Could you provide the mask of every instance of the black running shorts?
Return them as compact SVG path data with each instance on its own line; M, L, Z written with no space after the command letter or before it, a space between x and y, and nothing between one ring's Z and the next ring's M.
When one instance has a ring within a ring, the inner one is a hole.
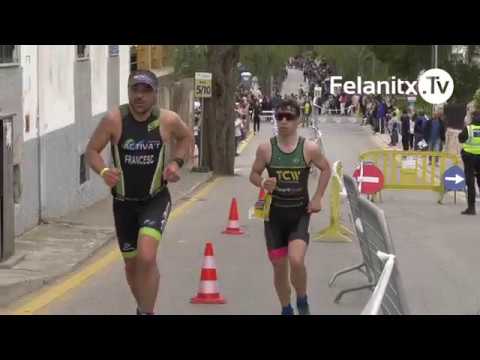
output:
M168 219L171 208L171 196L167 187L151 199L144 201L123 201L116 199L113 200L113 211L116 231L120 249L124 258L131 258L137 256L137 243L139 235L146 235L160 241Z
M310 236L308 231L309 227L310 216L304 208L300 209L291 209L279 208L272 206L270 210L270 219L264 223L265 235L268 254L271 261L288 255L288 245L290 241L299 239L305 241L308 245Z

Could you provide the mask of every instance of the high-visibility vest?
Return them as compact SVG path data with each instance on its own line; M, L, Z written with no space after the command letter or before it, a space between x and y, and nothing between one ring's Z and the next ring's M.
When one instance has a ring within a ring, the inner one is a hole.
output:
M468 133L468 137L467 141L463 144L463 150L468 153L476 155L480 155L480 125L468 125L467 127Z
M311 108L310 109L310 104L308 101L306 104L305 102L304 109L304 113L306 114L310 114Z

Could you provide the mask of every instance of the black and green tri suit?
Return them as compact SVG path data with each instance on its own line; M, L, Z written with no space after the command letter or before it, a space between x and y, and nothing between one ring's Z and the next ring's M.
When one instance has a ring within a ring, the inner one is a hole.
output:
M286 256L288 253L288 242L299 239L304 240L308 245L309 239L309 233L308 231L310 216L307 212L308 202L309 204L308 180L310 169L304 158L304 150L305 138L299 137L297 145L294 151L290 153L283 152L279 147L277 138L273 136L270 140L272 151L272 156L270 162L267 166L268 176L277 178L277 186L272 195L272 201L270 207L268 219L265 221L264 225L267 248L270 259Z
M135 120L129 109L129 104L119 106L122 119L122 133L118 144L112 144L111 149L114 166L121 170L120 182L112 189L114 220L120 249L124 257L128 258L133 257L137 254L137 241L139 234L147 235L159 240L164 232L171 207L171 198L166 182L163 178L163 173L165 165L165 145L160 135L160 118L161 110L155 107L147 121L141 122Z

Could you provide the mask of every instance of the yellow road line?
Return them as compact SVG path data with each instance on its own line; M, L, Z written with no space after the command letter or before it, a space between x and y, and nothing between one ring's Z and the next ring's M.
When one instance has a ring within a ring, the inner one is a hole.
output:
M218 184L224 178L217 177L212 181L205 186L204 187L204 188L194 195L187 201L173 210L170 216L170 220L174 220L175 219L181 215L189 208L193 206L195 202L199 201L200 199L208 194L214 186Z
M31 315L63 296L69 291L77 287L94 275L115 261L121 259L121 254L117 247L116 247L104 256L77 273L70 276L59 284L53 286L37 296L25 304L11 311L13 315ZM174 220L180 216L196 202L202 197L208 194L215 185L219 183L222 178L215 178L212 182L208 183L205 187L193 196L187 201L173 210L170 216L170 220Z
M22 306L16 309L11 313L14 315L31 315L38 311L50 303L66 294L67 292L83 283L93 275L115 261L121 258L121 255L117 247L115 248L100 259L80 272L70 277L61 283L52 287Z
M244 142L240 144L238 149L238 153L241 153L246 147L249 143L253 137L253 131L250 131L250 133Z

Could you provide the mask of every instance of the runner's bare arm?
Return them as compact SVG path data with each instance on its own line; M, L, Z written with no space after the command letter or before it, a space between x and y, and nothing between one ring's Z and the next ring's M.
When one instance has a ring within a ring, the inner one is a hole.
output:
M101 121L95 130L87 146L86 150L86 154L88 163L93 170L99 174L103 169L107 167L104 160L101 155L101 153L107 145L113 139L115 128L115 117L114 112L108 112L105 116Z
M322 153L319 145L311 141L307 141L307 145L306 143L308 158L311 158L311 163L318 168L321 172L318 183L317 189L312 199L315 200L323 198L331 176L331 167L330 163Z
M167 113L163 120L163 127L165 130L164 137L167 142L171 142L171 140L175 140L174 149L172 153L172 158L179 158L185 160L189 153L193 143L194 143L194 138L193 133L177 114L171 111L167 111Z
M266 167L266 160L267 144L262 144L257 147L256 156L251 170L250 177L250 182L254 185L258 187L262 187L262 174Z

